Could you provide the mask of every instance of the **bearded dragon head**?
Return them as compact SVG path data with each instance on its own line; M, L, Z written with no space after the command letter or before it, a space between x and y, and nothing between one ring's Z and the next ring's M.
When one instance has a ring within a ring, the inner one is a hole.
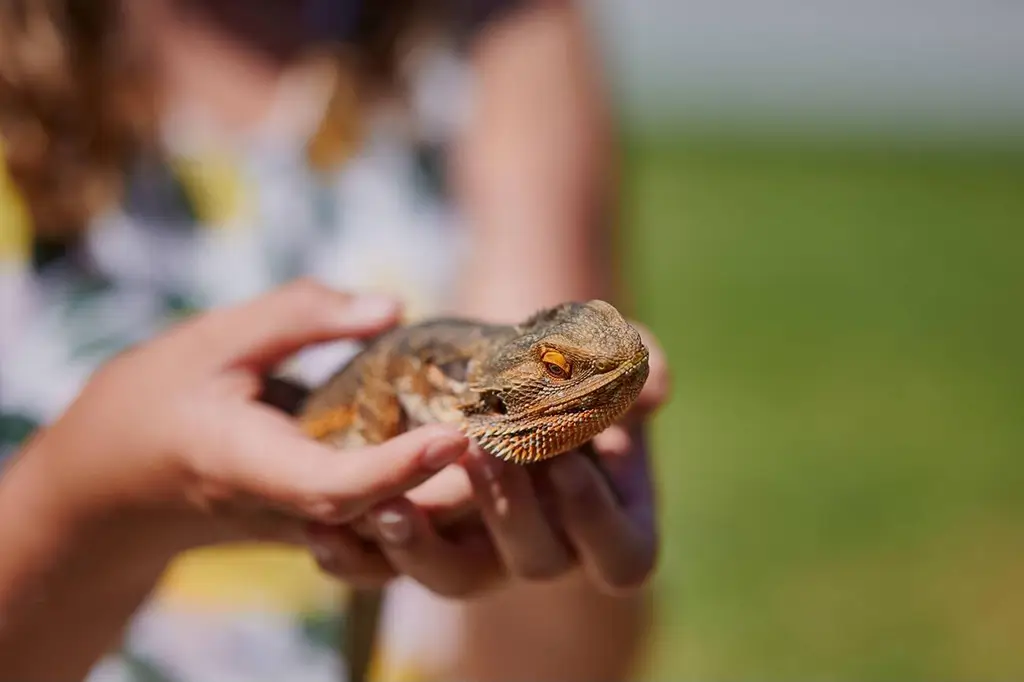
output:
M612 305L599 299L583 303L568 303L538 313L516 327L516 335L470 369L470 388L479 399L465 409L469 433L487 453L519 464L544 460L582 445L620 418L637 398L648 376L648 352L639 334Z

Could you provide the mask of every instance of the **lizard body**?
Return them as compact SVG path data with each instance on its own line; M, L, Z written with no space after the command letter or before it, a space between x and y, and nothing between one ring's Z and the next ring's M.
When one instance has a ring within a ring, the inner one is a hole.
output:
M455 424L492 456L523 465L545 460L584 445L624 414L639 394L648 376L648 351L637 332L610 303L595 300L584 303L567 303L538 312L518 325L500 325L462 319L437 319L395 328L374 339L355 357L309 396L297 414L305 432L315 439L341 449L382 442L418 425L440 422ZM355 592L349 605L348 646L349 680L363 682L380 608L379 591Z
M648 354L637 331L610 305L602 301L571 303L537 313L519 325L495 325L460 319L438 319L397 328L381 335L311 395L298 415L308 435L340 448L380 443L418 425L439 422L457 424L486 451L495 456L521 464L541 461L582 445L621 416L637 396L646 379Z

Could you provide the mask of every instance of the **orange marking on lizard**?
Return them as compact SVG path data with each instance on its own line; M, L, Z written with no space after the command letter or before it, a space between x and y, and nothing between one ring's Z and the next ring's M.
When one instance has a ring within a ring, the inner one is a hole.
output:
M315 439L320 439L332 433L346 428L351 425L354 415L353 409L349 407L341 407L306 419L302 423L302 428L305 433Z

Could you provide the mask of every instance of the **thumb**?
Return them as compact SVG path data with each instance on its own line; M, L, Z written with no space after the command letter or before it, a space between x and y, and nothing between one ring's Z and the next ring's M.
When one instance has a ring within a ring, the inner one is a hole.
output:
M302 279L244 304L210 312L197 320L191 331L191 337L197 346L196 351L213 366L243 365L261 369L272 365L308 345L346 338L367 338L383 331L397 322L400 308L394 299L378 295L360 295L341 292L310 279Z
M234 422L218 463L218 470L205 472L204 478L218 481L225 487L265 501L280 510L310 521L331 524L348 522L383 501L402 494L427 480L463 455L469 445L466 436L456 429L441 425L424 426L402 434L380 444L340 450L312 441L279 415L261 410L246 410L240 420Z

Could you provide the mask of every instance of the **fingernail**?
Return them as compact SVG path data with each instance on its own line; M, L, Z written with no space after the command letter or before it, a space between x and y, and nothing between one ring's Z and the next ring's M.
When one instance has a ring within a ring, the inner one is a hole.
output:
M488 482L493 483L499 480L505 465L505 462L495 456L485 455L487 458L480 461L480 467L484 477Z
M310 551L318 563L323 566L328 566L334 563L334 554L330 548L323 542L318 540L311 540L307 543Z
M406 515L396 510L387 509L377 513L376 524L379 535L386 542L393 545L402 545L408 542L412 533L411 523Z
M503 462L498 458L490 454L481 448L475 441L471 441L467 449L468 456L467 463L471 473L474 473L486 482L494 482L499 476Z
M345 309L345 324L376 324L390 321L398 312L398 305L394 298L376 294L366 294L352 300Z
M422 462L425 467L432 470L440 470L452 463L464 454L469 443L467 438L459 432L437 436L425 449L422 458Z
M336 553L332 545L330 534L332 529L330 527L315 523L310 523L305 525L303 532L306 546L319 565L326 567L333 565L336 561Z

